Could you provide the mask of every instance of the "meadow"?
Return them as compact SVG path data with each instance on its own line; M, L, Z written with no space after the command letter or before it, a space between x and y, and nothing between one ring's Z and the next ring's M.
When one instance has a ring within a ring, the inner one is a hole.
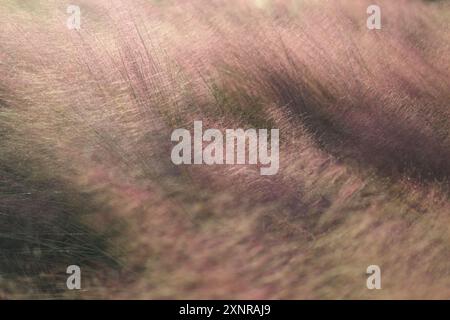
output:
M0 0L0 298L158 299L450 299L450 3L446 1L378 0L382 15L382 30L367 30L367 7L374 3L364 0L128 0ZM192 128L194 121L203 121L204 128L280 129L279 169L275 175L261 176L258 167L250 165L175 166L170 159L172 131L179 128ZM67 265L79 265L82 271L82 290L66 290ZM382 290L366 289L366 267L378 264L382 273ZM68 5L80 6L81 22L79 31L67 28Z

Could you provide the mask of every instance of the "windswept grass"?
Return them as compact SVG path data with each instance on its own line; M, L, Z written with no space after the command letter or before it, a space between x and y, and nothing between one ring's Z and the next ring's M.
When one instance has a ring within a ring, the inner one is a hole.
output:
M81 31L66 29L66 1L4 1L0 1L0 74L0 297L129 298L450 298L450 206L448 200L450 170L449 63L450 7L446 2L402 1L381 1L383 30L369 31L366 27L366 9L370 1L143 1L78 1L82 14ZM264 178L253 166L172 166L170 135L173 128L192 128L193 120L202 120L206 128L279 128L281 134L280 173ZM65 291L65 268L72 263L82 266L83 292ZM367 291L365 270L371 263L381 266L383 291Z

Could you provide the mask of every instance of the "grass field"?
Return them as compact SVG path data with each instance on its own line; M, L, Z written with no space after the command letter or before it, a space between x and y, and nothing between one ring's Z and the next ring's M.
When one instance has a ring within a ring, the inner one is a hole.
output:
M80 0L74 1L0 0L0 298L213 299L450 299L450 3L445 1L377 1L382 13L382 30L368 30L366 26L368 1L260 0L159 0ZM170 159L172 130L191 127L196 119L209 128L278 128L280 132L280 168L277 175L262 177L253 165L175 166ZM82 291L66 290L67 265L80 265L82 272ZM366 267L378 264L382 273L382 290L366 289ZM72 31L66 26L69 3L81 8L81 29Z

